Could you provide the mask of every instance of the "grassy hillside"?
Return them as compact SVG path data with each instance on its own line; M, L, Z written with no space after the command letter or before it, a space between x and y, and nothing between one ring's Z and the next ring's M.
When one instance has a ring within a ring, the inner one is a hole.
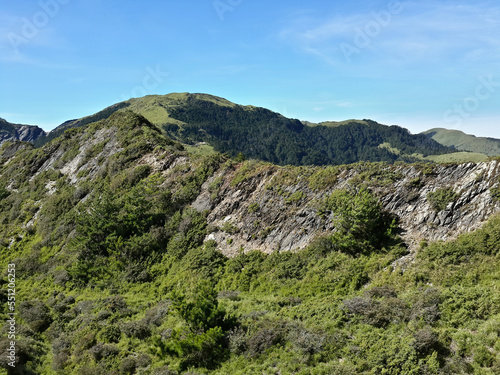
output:
M53 132L44 140L39 140L38 146L58 135L67 128L80 126L109 117L113 112L129 110L141 115L164 131L170 137L183 143L193 145L200 142L207 142L215 151L235 156L241 152L247 158L259 159L281 165L320 165L353 163L361 160L368 161L417 161L411 154L437 155L454 151L422 135L412 135L405 129L395 126L385 126L369 120L334 123L310 124L306 126L298 120L286 118L279 114L263 108L237 105L221 98L205 94L176 93L163 96L156 95L133 99L112 106L92 116L79 120L69 121ZM387 143L401 151L397 155L385 148L378 147L383 143Z
M247 157L267 161L278 164L307 165L341 164L355 162L360 160L379 161L414 160L408 155L419 152L425 155L447 153L451 150L421 136L411 135L407 130L395 126L389 127L367 120L361 122L351 121L335 126L323 123L313 127L303 125L300 121L286 118L278 114L263 108L236 105L223 99L202 94L175 94L164 96L154 96L132 100L129 109L141 114L166 131L168 135L185 143L208 142L217 152L225 152L231 155L242 153ZM389 142L402 151L399 156L377 146L384 142Z
M500 140L491 138L477 137L473 135L469 135L457 130L452 130L440 128L435 128L422 133L433 139L443 145L456 148L457 150L474 152L487 155L488 156L496 156L500 155Z
M334 221L338 232L318 239L299 252L278 252L268 255L244 247L233 259L222 255L214 241L203 241L213 229L206 224L209 211L195 211L191 206L207 180L215 196L220 186L219 171L237 171L241 164L218 153L191 155L179 144L167 138L145 118L130 112L121 112L84 128L71 129L41 148L24 147L6 164L11 144L5 145L0 152L0 259L3 280L0 311L7 314L9 270L15 269L16 370L10 369L6 355L10 342L5 324L0 341L0 363L3 373L62 374L140 374L144 375L205 374L315 374L497 374L500 370L500 254L500 217L493 217L484 228L448 243L422 243L414 264L404 270L392 264L408 252L398 236L397 222L384 211L368 187L332 191L314 206L320 218ZM304 167L288 168L283 171L297 176ZM241 171L232 175L241 184ZM222 230L235 231L228 223Z

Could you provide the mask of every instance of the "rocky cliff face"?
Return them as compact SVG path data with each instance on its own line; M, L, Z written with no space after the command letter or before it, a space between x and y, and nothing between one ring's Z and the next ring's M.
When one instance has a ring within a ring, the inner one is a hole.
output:
M330 218L321 218L317 213L322 199L336 189L352 188L361 183L366 183L379 198L384 208L398 218L404 240L412 251L416 249L422 240L432 241L453 239L461 233L477 229L492 215L500 210L500 202L492 196L490 189L499 185L500 161L493 161L485 163L435 166L432 171L412 166L384 166L381 172L391 174L393 181L372 179L362 181L367 176L363 171L363 166L349 166L341 168L334 182L324 189L313 190L300 173L280 186L278 181L283 179L283 168L267 167L244 182L234 185L234 172L222 171L205 183L203 191L192 206L199 210L209 210L208 222L219 229L206 237L217 241L222 251L228 255L237 254L240 249L257 249L265 252L294 250L304 247L316 237L332 233L335 229ZM450 188L458 195L442 210L433 208L428 198L428 193ZM217 180L221 186L216 198L210 189Z
M324 199L336 189L356 189L365 184L379 199L384 208L398 219L403 238L411 251L416 250L422 240L432 241L452 239L462 233L477 229L492 215L500 210L500 202L491 194L491 189L500 186L500 160L493 160L479 164L419 165L390 165L379 163L362 163L338 167L283 167L252 161L237 163L228 161L207 178L192 205L195 210L208 212L207 220L212 230L205 240L215 240L223 253L229 256L235 255L241 251L258 250L268 253L275 251L294 251L306 246L317 237L330 234L336 230L331 216L318 214ZM45 170L55 169L66 175L73 185L79 185L81 174L90 179L106 166L102 162L122 149L114 128L104 128L91 135L79 133L82 140L79 147L71 152L65 149L63 144L54 144L44 148L42 159L30 168L33 176ZM154 172L161 173L165 182L171 184L184 174L190 173L194 159L185 152L167 154L160 152L150 152L138 159L137 164L148 164ZM453 193L453 199L438 208L429 200L429 192L446 191ZM7 164L15 157L14 153L18 147L14 144L3 149L2 161ZM98 152L90 152L98 146Z
M45 131L37 126L11 124L4 120L5 119L0 119L0 145L8 141L16 141L33 142L40 137L46 135Z

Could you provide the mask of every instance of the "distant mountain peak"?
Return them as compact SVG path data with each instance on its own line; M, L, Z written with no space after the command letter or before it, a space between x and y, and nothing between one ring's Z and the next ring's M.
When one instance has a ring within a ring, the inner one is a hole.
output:
M500 139L481 137L464 133L463 131L443 128L433 128L421 133L443 145L449 147L453 147L460 151L464 151L480 153L490 156L496 156L500 155Z
M33 142L39 138L45 136L47 133L41 128L37 126L31 125L17 124L11 123L4 119L0 117L0 145L6 142L11 141L16 141Z

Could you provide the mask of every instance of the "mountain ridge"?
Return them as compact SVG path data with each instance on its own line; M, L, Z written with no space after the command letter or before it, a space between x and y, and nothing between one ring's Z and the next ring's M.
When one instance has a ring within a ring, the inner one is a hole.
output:
M165 95L151 95L114 104L92 115L78 119L66 121L48 133L39 132L27 137L19 137L11 131L10 135L0 139L0 143L9 140L27 140L39 147L64 133L67 129L84 126L96 121L102 120L119 111L131 110L143 116L173 139L189 145L206 143L219 152L226 152L233 156L240 153L249 158L253 158L282 165L312 165L343 164L361 161L385 161L389 162L402 161L412 162L418 160L441 162L485 161L487 157L500 154L500 140L498 140L498 153L491 148L483 154L481 147L455 147L454 142L448 142L430 131L419 134L412 134L405 128L395 125L383 125L371 120L351 120L314 123L287 118L280 114L261 107L245 106L233 103L226 99L212 95L197 93L172 93ZM37 128L29 128L32 132ZM496 139L489 142L495 144Z
M421 133L424 134L442 144L446 146L453 147L458 150L483 153L489 156L496 156L500 155L500 140L489 137L478 137L474 135L467 134L461 131L457 130L441 128L433 128Z
M187 144L206 142L220 152L226 152L233 156L240 153L248 157L279 164L307 165L340 164L366 160L379 161L416 160L415 154L439 154L453 151L421 135L411 135L406 129L395 126L385 126L372 121L351 121L344 126L333 127L322 124L313 127L305 125L298 120L288 118L264 108L238 105L220 97L204 94L175 93L166 95L154 95L129 100L108 108L94 115L95 119L105 117L111 112L128 109L140 114L163 130L172 138ZM401 149L400 154L394 154L388 149L379 146L390 141ZM65 126L79 126L74 122ZM372 126L366 127L367 122Z

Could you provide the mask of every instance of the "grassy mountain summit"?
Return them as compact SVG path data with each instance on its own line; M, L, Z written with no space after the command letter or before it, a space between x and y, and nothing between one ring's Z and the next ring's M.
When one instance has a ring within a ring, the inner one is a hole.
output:
M410 135L408 131L399 127L387 127L370 121L368 127L358 122L350 122L347 126L331 127L321 125L314 127L305 126L298 120L290 119L264 108L237 105L222 99L201 94L176 94L172 96L145 98L131 101L131 109L140 113L167 132L169 136L185 143L207 142L220 152L226 152L233 156L242 152L245 156L278 164L307 165L343 164L362 160L379 161L411 160L410 154L421 153L425 155L447 153L451 150L432 141L428 142L424 137ZM387 141L402 151L397 155L379 146Z
M56 136L69 127L84 126L90 122L106 118L116 111L130 110L143 116L162 130L171 138L186 144L207 143L218 152L227 153L234 156L241 153L247 157L266 161L281 165L319 165L352 163L359 161L414 161L425 156L446 154L455 151L438 143L424 135L413 135L406 129L396 126L386 126L370 120L357 121L353 120L337 123L305 124L298 120L288 118L264 108L238 105L220 97L204 94L175 93L163 96L155 95L130 100L117 104L86 118L70 121L55 129L47 139Z
M467 134L461 131L441 128L434 128L422 133L433 139L444 146L457 148L455 149L460 150L485 154L488 156L496 156L500 155L500 140L498 139L482 137L475 137L477 136Z

